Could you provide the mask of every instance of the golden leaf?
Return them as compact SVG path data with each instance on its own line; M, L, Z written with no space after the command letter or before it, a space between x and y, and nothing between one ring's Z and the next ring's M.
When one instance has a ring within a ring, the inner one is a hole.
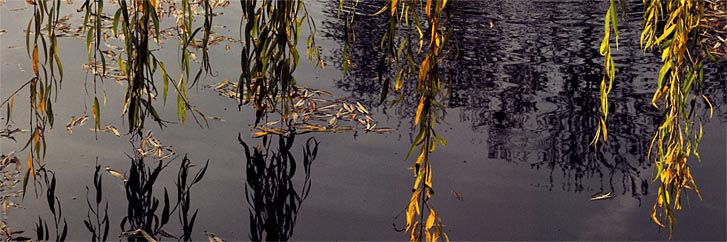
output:
M109 167L106 167L105 170L112 175L120 179L121 180L125 183L128 181L126 177L122 174L119 172L114 170Z
M39 62L38 53L38 48L37 44L36 44L33 49L32 57L33 65L33 69L35 76L39 76L39 71L38 66Z

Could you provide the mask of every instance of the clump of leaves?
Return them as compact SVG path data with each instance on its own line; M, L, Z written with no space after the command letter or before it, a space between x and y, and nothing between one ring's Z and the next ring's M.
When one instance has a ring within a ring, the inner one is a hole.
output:
M12 153L0 155L0 172L3 178L4 179L0 179L0 205L2 208L2 212L0 215L0 239L5 241L16 240L28 240L30 239L21 235L25 232L23 231L12 229L7 218L7 216L11 208L20 208L21 205L13 201L21 197L24 192L16 186L20 183L21 168L20 160Z
M654 159L655 167L655 179L660 181L657 198L652 211L652 220L664 228L663 219L667 219L671 237L676 219L675 211L682 209L681 198L686 195L685 190L694 190L701 200L701 196L689 168L688 162L692 155L699 160L698 146L701 139L703 118L699 115L702 102L709 110L709 117L712 117L712 104L702 92L704 56L709 56L710 46L705 46L704 35L699 33L705 28L714 28L702 23L705 9L705 1L645 0L644 25L640 40L642 47L645 51L657 47L663 63L658 75L657 86L651 102L654 107L661 110L662 114L649 149L649 157ZM614 1L612 0L606 18L605 26L606 32L600 51L606 58L606 74L601 89L602 117L594 143L601 133L606 141L607 135L605 120L608 110L607 96L613 82L614 73L613 62L610 56L609 34L611 27L617 33L617 14ZM606 89L606 77L609 81Z
M682 209L681 198L684 190L689 189L694 190L701 200L701 196L689 169L688 160L692 154L699 160L698 146L702 136L702 117L694 113L698 110L697 100L703 101L709 108L711 117L711 104L708 98L702 94L703 70L703 60L697 52L705 50L694 38L698 38L697 33L704 9L704 1L668 1L661 3L653 0L645 15L646 22L641 41L645 49L658 46L664 64L659 73L657 89L652 100L652 105L662 111L662 118L651 142L650 151L655 151L654 159L657 179L661 182L658 192L658 197L653 209L652 218L659 226L664 226L656 214L661 210L662 218L668 218L671 239L675 218L674 211ZM666 21L661 34L657 38L658 20Z
M242 1L242 9L244 28L241 23L241 35L244 34L241 56L241 67L242 71L238 83L239 103L252 103L257 110L256 115L256 125L261 121L264 113L275 112L283 114L283 120L288 121L294 103L288 98L296 89L296 80L293 75L297 67L300 55L297 50L297 46L302 25L307 21L311 33L307 40L307 53L310 59L316 58L320 63L320 54L314 38L315 24L309 16L304 1L296 0L286 1Z
M378 66L379 78L382 88L380 103L385 102L393 82L393 90L400 93L400 99L406 81L412 79L416 80L414 88L419 99L414 118L414 126L418 126L418 133L406 157L419 147L419 154L413 167L415 181L411 198L405 209L406 213L406 224L403 230L410 232L410 241L435 241L442 237L447 241L449 236L444 232L441 218L430 202L434 192L432 180L432 169L429 159L429 154L435 151L438 143L445 146L446 141L436 134L434 127L440 115L444 115L445 110L440 101L446 98L446 83L440 73L440 65L449 51L448 43L453 30L444 28L448 18L444 13L453 3L446 0L417 1L413 0L390 0L382 9L373 15L385 14L389 15L389 24L381 42L381 55ZM386 74L388 66L393 66L395 77L391 78ZM353 12L345 20L347 25L353 21ZM399 31L400 27L406 31L402 37ZM346 47L352 39L346 38ZM348 53L344 49L344 60ZM348 66L345 61L344 69ZM343 6L342 0L339 8Z

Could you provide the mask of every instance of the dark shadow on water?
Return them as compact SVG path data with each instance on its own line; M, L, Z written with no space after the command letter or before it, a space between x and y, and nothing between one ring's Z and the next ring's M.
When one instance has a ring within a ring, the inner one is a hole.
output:
M239 143L244 147L246 159L246 174L247 180L245 190L247 202L249 206L250 224L250 230L249 239L255 241L287 241L292 237L298 213L311 188L311 180L310 176L311 166L317 155L319 142L313 137L308 139L303 148L302 163L297 162L292 152L295 137L294 133L289 136L277 135L278 143L274 144L275 135L264 136L261 140L261 144L252 148L238 136ZM304 173L303 185L297 189L293 181L300 164L302 164Z

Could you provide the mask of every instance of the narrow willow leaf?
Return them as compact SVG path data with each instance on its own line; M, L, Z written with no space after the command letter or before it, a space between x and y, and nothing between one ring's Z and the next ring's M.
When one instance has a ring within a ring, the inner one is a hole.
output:
M39 61L38 52L38 48L37 44L35 44L33 49L32 56L32 65L35 76L39 76L39 66L38 68Z
M100 116L100 110L99 103L97 97L94 97L94 103L92 107L92 114L95 121L96 128L99 129L100 129L101 125Z

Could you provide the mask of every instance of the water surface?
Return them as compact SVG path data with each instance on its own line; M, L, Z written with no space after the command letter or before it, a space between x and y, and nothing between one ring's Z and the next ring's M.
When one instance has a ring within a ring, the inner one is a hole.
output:
M431 155L436 195L433 200L451 240L665 240L669 231L657 227L649 218L655 195L651 163L645 156L658 114L649 104L660 60L638 49L640 1L627 1L628 22L622 28L619 50L615 54L618 69L616 86L609 99L613 107L609 118L610 140L596 151L590 145L598 114L598 86L602 77L602 60L597 50L603 30L602 17L607 3L600 1L459 1L452 20L460 52L445 68L445 74L452 83L446 118L436 128L449 144ZM301 203L292 235L293 240L405 240L407 235L394 230L405 225L400 213L409 199L413 179L407 167L414 161L404 159L415 131L411 129L415 103L392 107L381 106L372 109L379 126L398 128L387 134L362 133L333 133L305 134L296 138L291 152L299 158L308 137L319 141L318 153L310 168L311 191ZM237 135L252 147L263 142L251 136L254 112L245 106L239 111L235 102L202 87L192 90L192 102L208 115L221 117L225 122L211 121L209 128L172 124L162 130L150 124L155 136L199 166L210 159L206 177L192 189L192 208L200 208L192 238L203 240L207 230L227 240L247 240L251 233L245 189L247 179L245 154ZM352 55L354 66L344 78L339 64L343 26L337 21L337 1L305 1L318 23L319 41L328 65L323 70L303 61L295 75L300 85L327 90L337 96L355 98L368 106L378 103L380 88L375 70L377 50L385 18L359 15L355 27L357 38ZM705 135L700 146L703 161L690 163L704 200L700 201L690 191L688 204L678 215L674 240L725 240L725 196L727 96L724 65L711 64L706 78L706 92L716 106L715 117L705 127ZM59 200L69 224L70 240L87 240L91 237L82 224L87 212L86 186L92 187L95 161L121 171L127 170L133 149L127 135L120 138L104 133L95 138L85 125L70 135L58 123L48 136L47 167L57 173ZM0 41L1 91L3 98L31 77L32 68L24 49L23 29L30 12L23 1L11 1L0 5L1 28L6 30ZM56 107L57 120L63 122L86 112L91 100L80 87L88 77L79 68L85 60L83 39L59 38L66 74ZM205 85L227 79L236 80L239 74L239 44L227 43L232 47L228 53L222 44L209 50L216 76L208 76ZM29 193L22 202L25 209L12 209L8 217L15 227L31 232L39 216L48 217L44 198ZM121 182L106 174L104 183L113 240L120 231L119 224L126 211L126 200ZM108 101L103 110L103 123L125 126L120 115L123 87L112 80L106 83ZM234 3L214 21L223 27L215 29L220 35L238 37L239 7ZM164 172L158 185L173 188L179 159ZM161 52L172 64L176 59L176 43L169 42ZM301 164L292 180L299 194L306 179ZM368 14L377 11L380 1L360 3L359 10ZM24 142L2 141L2 153L21 148ZM609 200L589 201L593 194L609 192L619 195ZM27 123L27 115L17 111L14 122L20 127ZM162 115L171 121L175 119L174 107L165 107ZM177 217L165 229L179 234ZM26 102L16 101L16 110L28 109Z

